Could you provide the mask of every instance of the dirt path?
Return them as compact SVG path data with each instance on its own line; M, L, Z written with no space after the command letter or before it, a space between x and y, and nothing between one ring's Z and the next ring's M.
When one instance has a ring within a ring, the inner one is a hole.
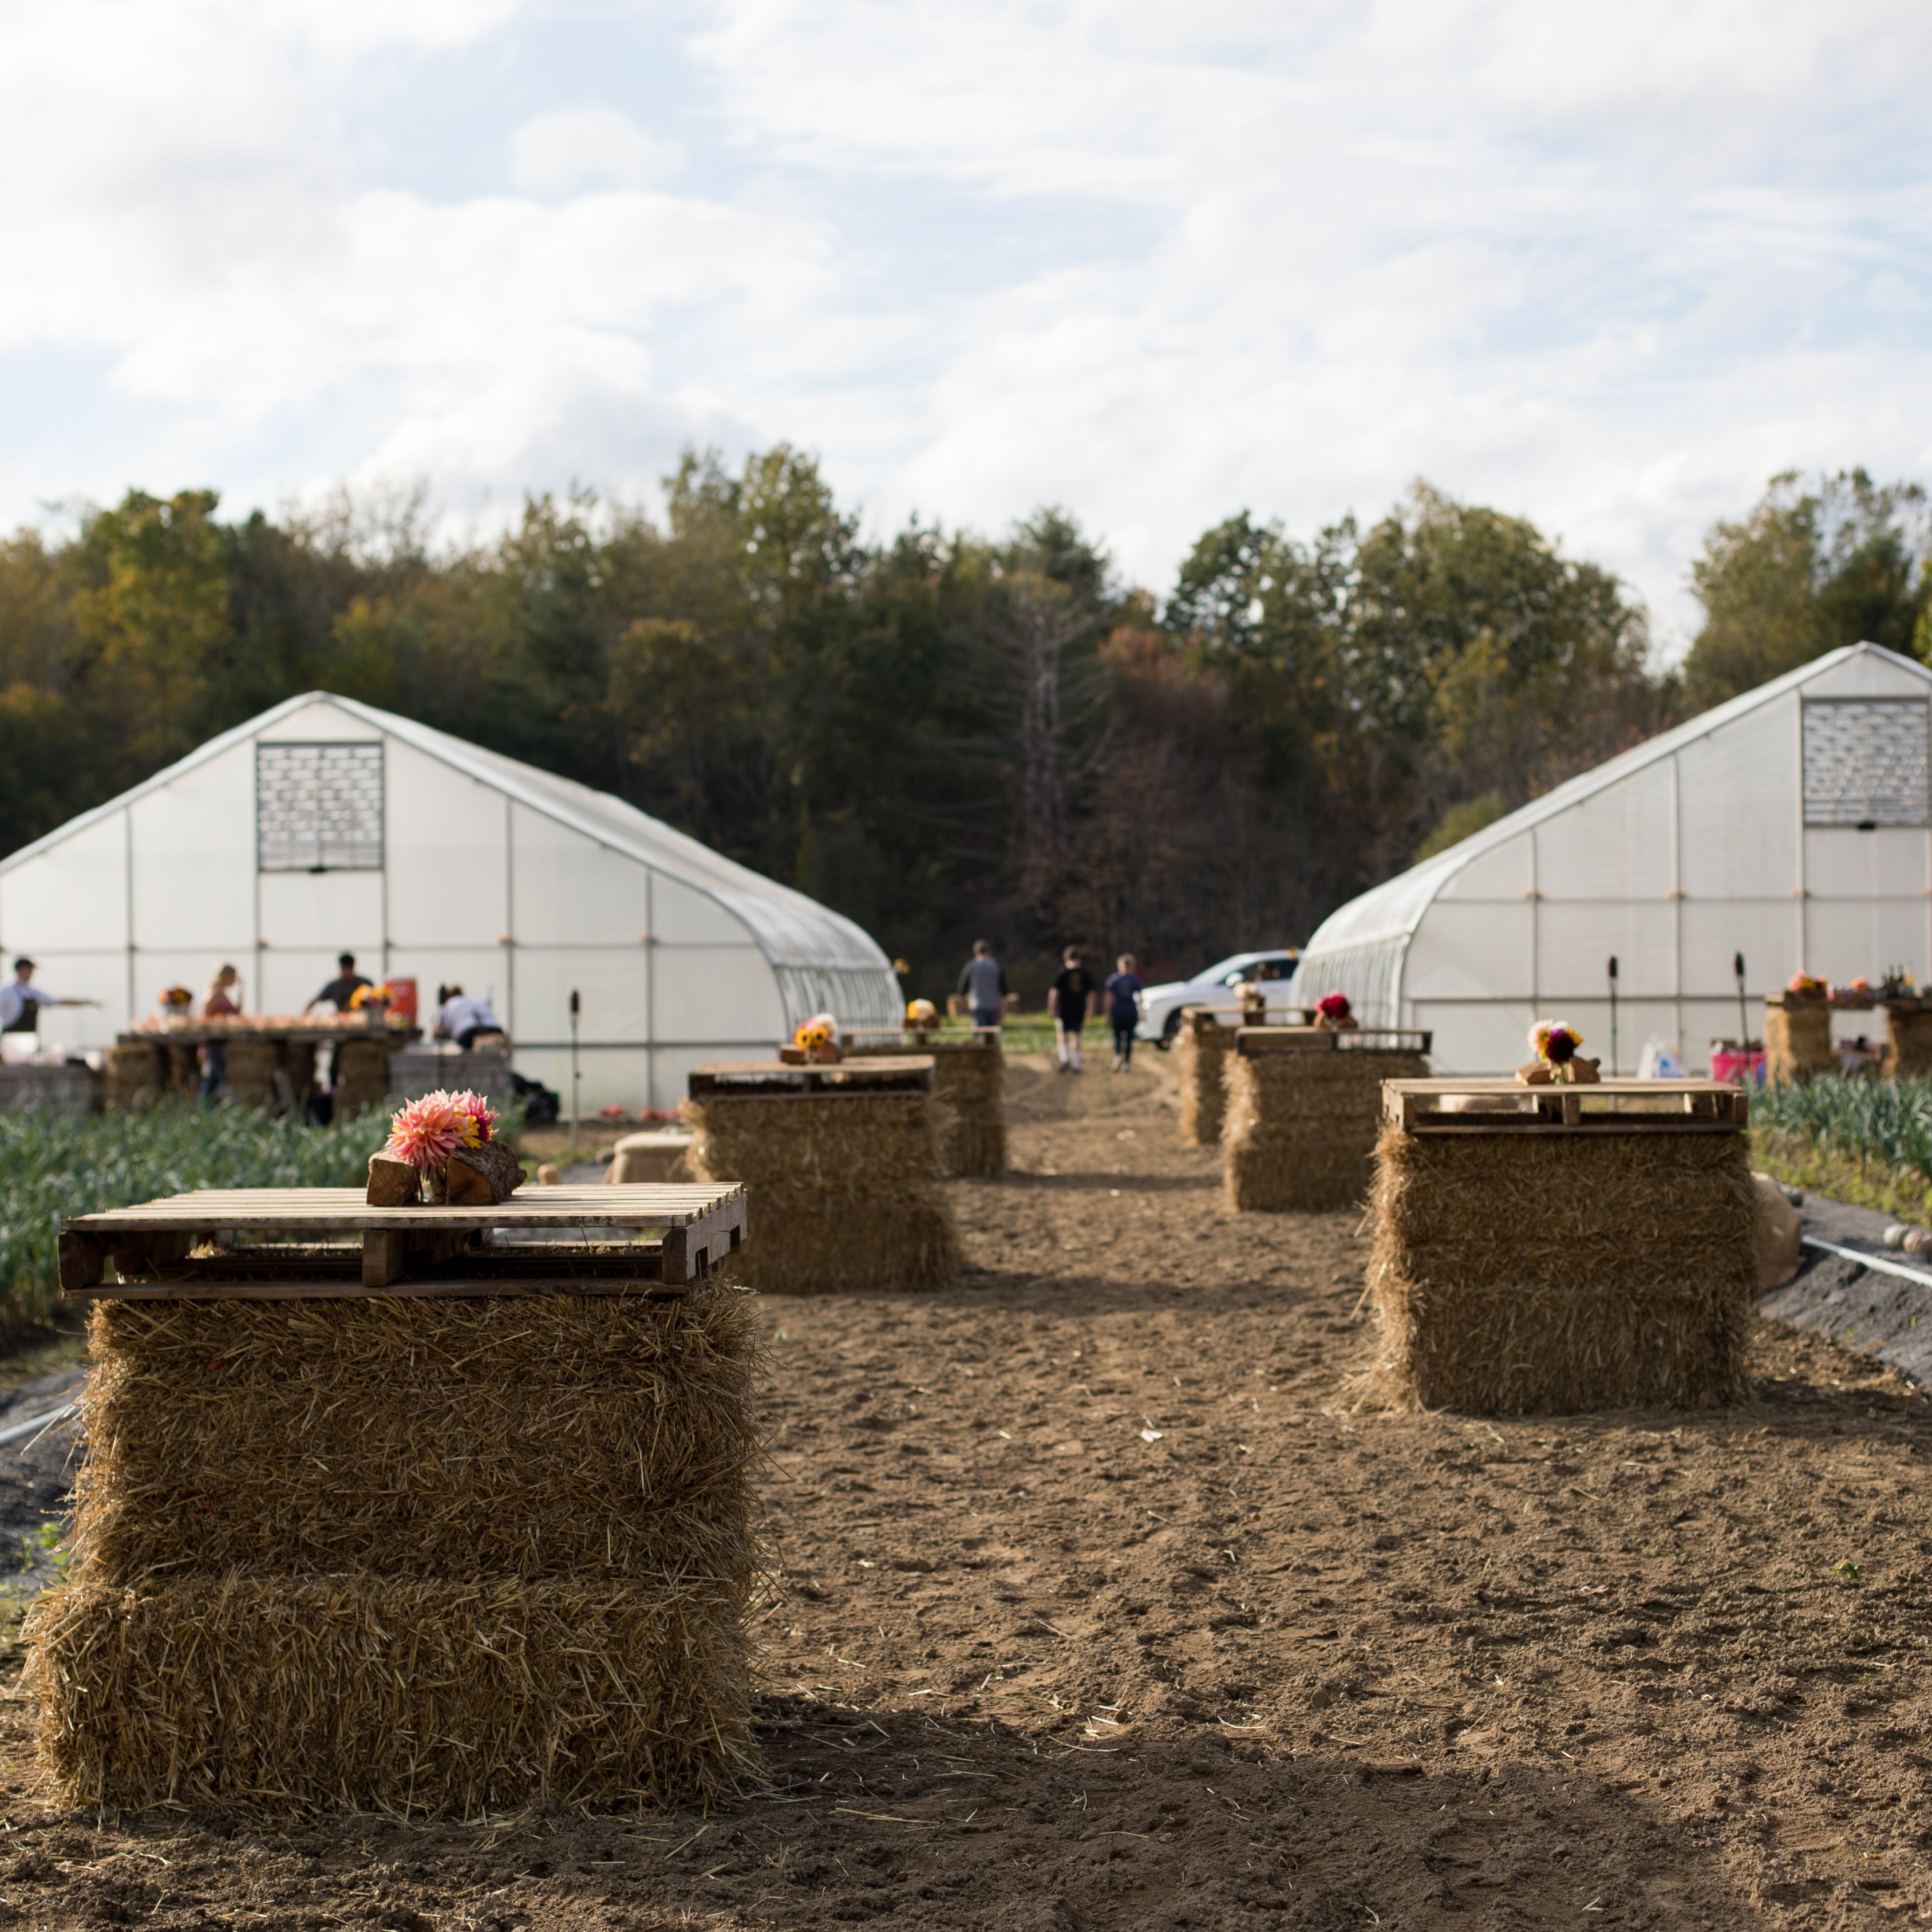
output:
M1014 1069L1014 1175L955 1186L970 1272L952 1294L772 1303L774 1589L758 1624L772 1790L728 1816L538 1820L513 1830L401 1830L364 1821L256 1833L206 1819L146 1820L136 1830L50 1814L31 1797L25 1708L5 1704L0 1924L530 1928L1040 1927L1868 1926L1932 1916L1927 1469L1932 1404L1870 1360L1768 1324L1756 1340L1755 1400L1737 1412L1486 1422L1358 1412L1354 1389L1373 1340L1358 1310L1364 1245L1351 1218L1230 1217L1220 1205L1214 1158L1174 1144L1165 1062L1127 1081Z

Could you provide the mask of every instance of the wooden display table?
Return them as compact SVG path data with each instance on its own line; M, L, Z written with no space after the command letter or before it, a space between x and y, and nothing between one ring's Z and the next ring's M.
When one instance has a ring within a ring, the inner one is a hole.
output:
M40 1704L44 1769L68 1806L244 1805L469 1820L538 1804L721 1807L758 1774L746 1612L758 1571L752 1486L760 1450L756 1322L748 1297L713 1270L746 1232L742 1189L592 1186L528 1190L494 1207L374 1208L353 1190L209 1190L68 1221L59 1237L63 1294L91 1300L86 1458L76 1486L74 1564L37 1606L26 1682Z
M761 1237L747 1264L750 1285L764 1292L810 1294L872 1289L928 1290L950 1286L958 1268L958 1235L940 1182L945 1172L940 1134L948 1108L934 1094L934 1060L930 1055L812 1065L758 1061L711 1063L691 1071L684 1118L696 1134L690 1158L694 1173L714 1183L746 1183L759 1202Z
M359 1296L455 1296L640 1293L677 1296L741 1246L746 1234L748 1198L742 1186L591 1185L522 1189L498 1205L370 1207L359 1189L202 1190L64 1221L59 1237L59 1274L62 1299L286 1299Z
M1606 1081L1594 1085L1526 1087L1514 1079L1389 1081L1372 1204L1374 1235L1367 1280L1382 1332L1381 1375L1402 1406L1490 1414L1712 1407L1745 1398L1744 1355L1757 1278L1755 1239L1758 1208L1748 1157L1748 1096L1735 1086L1706 1080Z
M108 1055L106 1099L110 1106L150 1106L170 1092L191 1097L200 1082L199 1050L203 1045L225 1046L227 1085L236 1103L280 1112L297 1111L314 1086L314 1054L318 1047L332 1048L336 1054L337 1110L342 1117L385 1103L390 1090L390 1060L397 1051L421 1037L421 1028L387 1024L374 1027L359 1020L316 1024L262 1024L244 1018L230 1022L182 1022L122 1033Z

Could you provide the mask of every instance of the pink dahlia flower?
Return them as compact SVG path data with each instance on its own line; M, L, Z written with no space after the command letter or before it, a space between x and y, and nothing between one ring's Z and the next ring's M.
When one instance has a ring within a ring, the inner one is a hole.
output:
M440 1089L406 1102L392 1115L389 1139L382 1152L388 1157L404 1161L428 1173L441 1170L458 1146L476 1144L476 1124L473 1117L459 1102L459 1098Z

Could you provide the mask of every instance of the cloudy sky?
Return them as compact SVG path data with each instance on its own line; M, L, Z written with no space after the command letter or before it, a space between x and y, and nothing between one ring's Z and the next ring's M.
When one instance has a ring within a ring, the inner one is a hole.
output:
M1693 620L1683 575L1710 520L1745 508L1774 470L1862 463L1882 476L1932 477L1932 9L1916 0L1402 0L1192 5L782 0L520 4L520 0L0 0L0 524L142 488L218 487L230 511L278 507L327 488L426 481L450 529L488 527L531 490L572 484L647 499L683 444L806 446L877 532L912 513L992 531L1041 502L1062 502L1107 539L1126 573L1159 588L1205 525L1244 506L1304 532L1348 509L1376 514L1415 478L1516 512L1631 578L1678 644Z

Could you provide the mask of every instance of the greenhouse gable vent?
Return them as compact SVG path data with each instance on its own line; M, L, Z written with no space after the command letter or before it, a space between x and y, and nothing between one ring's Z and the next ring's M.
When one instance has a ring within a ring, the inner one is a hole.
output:
M1932 817L1932 761L1928 761L1928 708L1921 700L1807 700L1802 707L1804 824L1812 826L1924 826Z
M256 746L256 809L258 867L262 872L381 870L383 862L383 746L376 742L261 743Z

